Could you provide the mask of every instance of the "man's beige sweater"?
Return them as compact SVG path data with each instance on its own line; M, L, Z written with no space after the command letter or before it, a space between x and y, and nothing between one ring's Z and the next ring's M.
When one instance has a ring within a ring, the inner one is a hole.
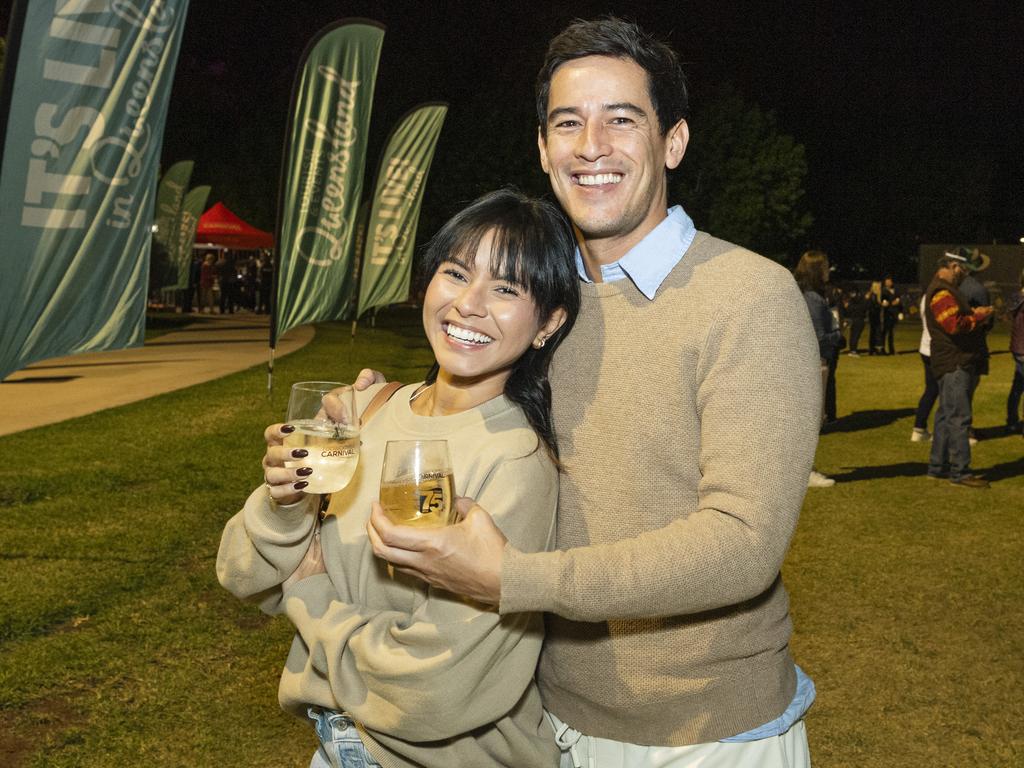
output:
M700 232L651 302L628 280L583 286L583 307L572 334L556 356L552 374L555 425L566 471L561 480L555 553L523 553L508 545L503 563L501 613L536 610L551 612L537 678L546 708L587 735L647 745L686 745L737 735L779 717L795 693L795 671L788 649L791 625L780 569L798 518L817 441L821 392L818 349L805 302L790 274L778 264Z

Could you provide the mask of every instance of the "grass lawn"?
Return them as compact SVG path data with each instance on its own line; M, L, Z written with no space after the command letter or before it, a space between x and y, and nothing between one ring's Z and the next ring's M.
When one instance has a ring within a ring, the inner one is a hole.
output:
M430 362L415 313L391 311L351 342L346 324L320 325L311 345L278 361L274 396L267 399L263 367L131 405L0 439L0 765L10 768L81 766L307 766L314 742L310 729L280 712L276 702L277 680L291 634L287 620L272 620L227 594L215 581L214 563L221 527L261 478L262 428L282 416L290 381L325 377L348 380L365 364L405 382L419 379ZM1017 766L1024 763L1021 639L1024 635L1021 512L1024 508L1024 439L996 436L1012 372L1009 354L997 354L976 396L976 423L986 438L976 447L974 466L995 481L991 491L971 491L923 478L929 446L908 441L921 378L914 325L903 324L897 357L842 359L839 369L840 424L821 438L817 467L839 481L833 489L811 489L784 574L792 599L795 656L819 686L808 724L815 766ZM996 334L991 347L1005 350L1006 336Z

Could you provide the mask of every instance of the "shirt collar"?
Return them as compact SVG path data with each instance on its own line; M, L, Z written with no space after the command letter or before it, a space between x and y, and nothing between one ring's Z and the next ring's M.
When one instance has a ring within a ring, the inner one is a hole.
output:
M628 277L649 300L653 300L658 289L692 243L697 231L691 218L677 205L669 209L665 218L635 246L618 261L601 266L602 281L611 282ZM583 282L593 282L587 274L579 248L576 249L576 259L578 272Z

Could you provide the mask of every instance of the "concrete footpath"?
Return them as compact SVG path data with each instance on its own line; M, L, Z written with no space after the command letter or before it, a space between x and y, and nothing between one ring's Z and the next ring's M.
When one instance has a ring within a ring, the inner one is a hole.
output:
M0 383L0 435L9 434L114 407L215 379L268 361L269 316L242 313L233 315L195 315L196 322L153 339L140 348L87 353L43 361L11 374ZM301 348L315 337L313 326L303 326L291 330L278 340L277 359Z

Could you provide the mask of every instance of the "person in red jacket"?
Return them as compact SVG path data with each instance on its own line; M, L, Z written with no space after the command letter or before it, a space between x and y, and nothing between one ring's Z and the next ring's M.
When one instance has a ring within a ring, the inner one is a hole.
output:
M956 248L940 257L938 269L926 292L926 323L931 339L931 368L939 384L939 406L935 421L933 442L927 474L932 478L948 478L953 485L972 488L988 488L988 481L969 471L971 455L969 432L972 420L971 397L984 357L984 323L992 314L992 306L980 306L972 309L957 287L974 267L970 252L964 248Z

